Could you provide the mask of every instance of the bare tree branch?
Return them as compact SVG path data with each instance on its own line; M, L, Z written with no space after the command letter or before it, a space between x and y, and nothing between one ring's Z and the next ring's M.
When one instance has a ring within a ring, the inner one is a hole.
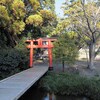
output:
M78 33L78 34L81 38L86 44L88 44L90 43L83 38L84 36L80 33L78 32L76 28L73 29Z
M86 14L85 7L84 8L84 3L81 2L83 8L84 16L86 19L89 30L92 34L92 41L95 42L95 35L90 26L89 20Z
M90 25L88 17L87 17L84 5L85 4L81 2L83 9L84 15L86 19L88 27L91 33L93 33L91 28Z

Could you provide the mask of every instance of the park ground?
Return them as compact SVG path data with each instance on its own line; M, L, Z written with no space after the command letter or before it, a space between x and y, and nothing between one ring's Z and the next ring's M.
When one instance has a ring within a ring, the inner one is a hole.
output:
M82 76L90 77L94 77L95 76L100 77L100 54L96 57L94 62L95 68L91 70L87 68L87 59L85 50L81 50L79 54L79 56L77 60L74 65L72 65L69 67L66 63L64 71L66 72L73 73L78 73ZM58 62L53 62L54 71L59 72L60 72L64 69L62 69L62 64ZM48 66L48 61L46 60L42 61L44 60L39 60L35 61L36 66L37 65L41 65L40 66L44 64L47 64Z

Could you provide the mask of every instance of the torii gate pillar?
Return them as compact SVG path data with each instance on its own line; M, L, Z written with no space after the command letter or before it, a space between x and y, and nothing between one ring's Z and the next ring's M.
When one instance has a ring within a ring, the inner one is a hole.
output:
M29 66L32 67L33 67L33 41L30 41L30 62Z
M51 49L52 45L50 39L48 42L48 48L49 46L48 51L49 64L49 70L53 70L52 61L52 47Z
M52 53L53 43L52 45L51 41L55 41L57 39L44 39L40 38L36 40L29 40L25 41L31 43L26 47L30 49L30 60L29 67L33 67L33 49L36 48L48 48L48 52L49 64L49 70L53 70L52 61ZM48 44L44 45L43 46L43 42L48 42ZM35 45L34 42L38 42L38 45Z

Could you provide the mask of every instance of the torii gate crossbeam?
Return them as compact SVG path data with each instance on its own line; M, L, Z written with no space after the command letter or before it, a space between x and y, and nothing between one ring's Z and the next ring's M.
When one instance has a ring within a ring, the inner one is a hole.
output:
M33 65L33 60L34 48L48 48L48 52L49 64L49 70L52 70L53 69L52 62L52 49L54 46L53 47L52 41L55 41L57 39L43 38L38 38L40 39L32 40L28 40L25 42L31 43L26 47L30 49L30 60L29 67L32 67ZM44 45L43 42L47 43ZM36 46L35 43L35 42L37 42Z

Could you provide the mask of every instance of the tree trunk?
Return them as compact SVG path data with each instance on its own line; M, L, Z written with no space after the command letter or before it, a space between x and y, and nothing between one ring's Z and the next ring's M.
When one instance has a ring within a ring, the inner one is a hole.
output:
M65 67L65 63L63 59L62 61L62 71L64 72Z
M12 47L13 47L17 44L16 43L13 36L11 36L11 35L8 31L4 30L2 31L4 32L7 39L7 44Z
M5 45L8 45L12 47L14 47L16 44L14 37L10 34L12 33L10 33L5 29L2 27L0 27L0 32L1 30L2 34L3 32L7 40L7 44Z
M90 43L89 48L89 63L88 68L90 69L94 69L95 68L94 64L95 52L95 43L91 42L93 43Z

